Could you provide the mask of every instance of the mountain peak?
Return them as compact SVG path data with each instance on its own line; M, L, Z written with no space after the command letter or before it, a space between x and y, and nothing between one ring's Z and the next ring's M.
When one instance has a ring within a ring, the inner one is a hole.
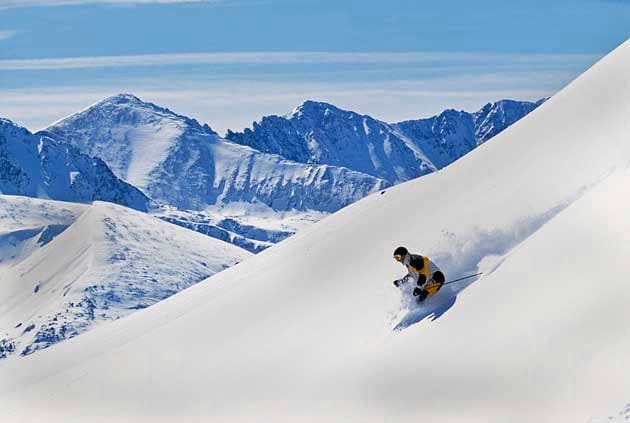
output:
M192 119L186 117L178 114L165 107L163 107L153 103L145 101L134 95L129 93L121 93L104 99L83 111L88 112L97 109L108 108L112 108L124 110L129 108L131 109L144 110L161 114L181 120L182 119L192 121Z
M109 97L105 99L99 103L108 103L119 104L134 103L147 104L141 100L141 99L134 95L129 93L122 93Z
M6 118L0 117L0 134L4 133L8 134L10 131L14 135L19 133L23 137L27 137L32 136L32 133L26 128L16 123L11 120Z
M297 107L290 113L285 117L289 119L293 117L299 117L305 115L316 115L325 114L327 111L332 112L339 112L343 113L346 112L333 105L328 103L311 100L307 100Z
M137 125L142 122L154 124L159 121L174 124L184 130L188 128L194 131L217 135L208 124L201 124L195 119L176 113L169 109L150 102L145 101L130 93L121 93L106 98L82 111L54 123L47 130L57 134L63 126L71 125L76 126L79 122L82 126L87 121L92 121L98 125L102 126L113 120L119 122L126 122L131 125Z

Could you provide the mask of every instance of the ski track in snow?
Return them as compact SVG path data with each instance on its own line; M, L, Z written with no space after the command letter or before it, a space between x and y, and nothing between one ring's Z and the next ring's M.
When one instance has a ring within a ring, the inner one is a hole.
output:
M401 290L401 302L399 310L390 312L395 331L403 330L427 318L433 321L443 316L456 302L458 294L482 278L488 276L497 270L510 253L529 237L599 183L594 183L577 191L565 202L540 215L523 220L502 230L496 229L491 231L477 230L471 234L460 236L455 233L444 230L442 242L438 244L434 252L428 255L445 273L447 282L477 273L484 273L480 276L446 285L434 296L419 305L412 293L414 286L408 283Z

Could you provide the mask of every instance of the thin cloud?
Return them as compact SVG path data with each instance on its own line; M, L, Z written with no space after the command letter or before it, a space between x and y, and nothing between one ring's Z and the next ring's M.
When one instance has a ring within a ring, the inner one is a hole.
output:
M0 10L4 9L24 7L42 7L65 6L72 6L96 4L113 5L132 5L155 4L167 4L200 3L217 3L221 0L4 0L0 6Z
M278 64L341 64L345 63L358 64L426 64L433 67L440 64L454 64L500 62L515 64L526 64L531 67L541 63L547 66L554 64L564 65L571 61L594 61L600 56L585 54L519 54L465 53L379 52L352 53L338 52L244 52L242 53L190 53L108 56L25 59L0 60L0 70L47 70L120 67L165 65L181 65Z

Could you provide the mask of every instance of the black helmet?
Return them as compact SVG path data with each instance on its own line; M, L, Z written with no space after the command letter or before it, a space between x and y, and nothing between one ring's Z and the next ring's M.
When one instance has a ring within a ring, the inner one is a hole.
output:
M404 247L400 246L395 249L393 255L396 256L398 255L404 257L408 252L408 250Z

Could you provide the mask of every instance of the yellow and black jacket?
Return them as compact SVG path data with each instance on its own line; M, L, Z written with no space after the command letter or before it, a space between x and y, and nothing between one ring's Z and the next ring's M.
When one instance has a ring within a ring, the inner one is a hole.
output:
M408 273L401 281L413 281L422 289L427 290L427 296L432 296L440 289L445 280L444 275L438 267L428 257L409 253L404 258L402 264L407 268Z

